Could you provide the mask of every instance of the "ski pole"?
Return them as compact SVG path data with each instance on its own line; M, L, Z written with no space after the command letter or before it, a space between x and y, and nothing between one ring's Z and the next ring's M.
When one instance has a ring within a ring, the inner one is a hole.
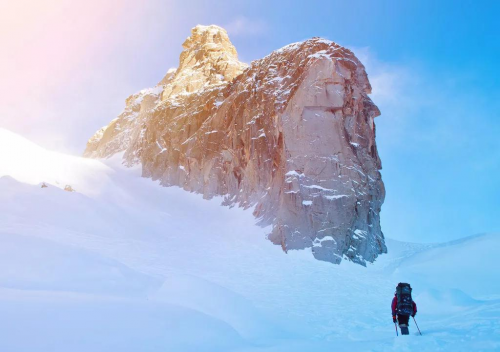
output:
M422 337L422 334L419 328L417 323L416 322L415 318L413 317L412 317L419 332Z
M399 336L398 332L397 323L393 323L395 324L396 335Z

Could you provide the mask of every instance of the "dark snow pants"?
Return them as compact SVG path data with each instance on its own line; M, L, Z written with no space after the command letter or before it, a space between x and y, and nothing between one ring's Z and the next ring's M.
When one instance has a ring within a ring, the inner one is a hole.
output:
M404 335L408 335L409 333L408 325L409 321L409 315L398 315L397 318L401 330L401 334Z

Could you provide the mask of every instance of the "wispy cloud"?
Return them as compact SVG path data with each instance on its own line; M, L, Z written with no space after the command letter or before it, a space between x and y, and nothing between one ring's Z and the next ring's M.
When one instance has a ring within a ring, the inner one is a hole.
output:
M388 63L381 60L368 47L349 47L364 65L372 87L372 91L371 98L381 111L381 117L376 121L382 128L381 132L384 138L384 142L393 145L407 142L406 136L414 117L419 109L430 102L422 97L422 93L419 87L421 85L422 74L417 74L417 70L409 65Z
M443 158L470 155L468 163L483 169L492 168L494 162L498 162L500 155L496 136L499 130L495 113L498 102L487 98L487 94L479 94L477 90L469 89L472 85L470 76L475 77L474 73L438 70L431 67L426 67L415 62L391 63L382 61L368 48L350 48L365 66L372 88L371 98L381 111L381 115L377 120L378 144L388 155L394 151L400 152L404 149L409 153ZM482 150L489 150L480 158L475 155Z
M230 36L253 36L262 35L266 33L269 29L269 25L265 21L258 19L250 19L246 17L242 16L238 16L230 22L221 26L226 29Z
M412 73L412 69L406 66L386 63L378 59L376 55L367 47L359 48L351 48L350 48L363 64L369 76L369 79L372 86L372 92L371 97L375 102L380 104L403 105L407 106L412 103L413 99L406 99L406 92L411 89L411 86L415 85L418 78Z
M455 155L460 149L463 154L468 154L467 148L478 148L481 144L486 145L492 139L478 137L490 133L491 113L485 100L476 94L472 94L462 87L467 87L467 76L460 72L441 72L414 62L386 62L379 59L375 53L368 48L350 48L365 66L372 88L371 98L381 111L381 116L376 120L378 137L377 142L380 148L386 155L386 161L394 151L429 155L434 153L443 157Z

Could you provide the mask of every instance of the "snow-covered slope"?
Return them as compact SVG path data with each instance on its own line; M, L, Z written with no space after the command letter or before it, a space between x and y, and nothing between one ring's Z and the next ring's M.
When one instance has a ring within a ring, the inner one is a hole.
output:
M67 185L71 185L71 187L84 194L93 196L101 192L103 188L109 186L109 175L112 171L109 167L94 160L80 158L59 153L46 151L35 144L16 134L2 128L0 128L0 151L1 155L0 172L0 176L8 175L24 183L31 184L38 184L44 182L50 183L56 186L63 188Z
M0 351L305 351L402 351L471 351L500 349L500 295L498 265L495 255L500 245L500 235L480 235L445 244L414 244L388 240L388 253L366 268L347 262L337 266L315 260L304 251L284 253L265 239L266 230L256 226L250 209L220 207L221 199L203 200L201 196L174 187L166 188L140 176L140 170L121 168L119 156L104 163L47 152L8 132L1 130L0 147L0 301ZM396 337L389 306L398 281L412 282L419 312L416 318L424 336L417 336L412 324L410 337ZM73 185L77 192L65 192L54 184ZM52 160L51 168L35 160ZM50 186L42 189L38 182L46 182ZM11 143L4 142L5 135L11 138Z

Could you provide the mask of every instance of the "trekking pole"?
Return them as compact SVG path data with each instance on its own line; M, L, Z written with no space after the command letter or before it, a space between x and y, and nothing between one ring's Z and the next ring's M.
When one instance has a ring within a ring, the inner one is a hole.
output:
M417 323L416 322L415 318L413 317L412 317L419 332L422 337L422 334L419 328Z
M397 336L399 336L398 332L397 323L393 323L395 324L395 328Z

